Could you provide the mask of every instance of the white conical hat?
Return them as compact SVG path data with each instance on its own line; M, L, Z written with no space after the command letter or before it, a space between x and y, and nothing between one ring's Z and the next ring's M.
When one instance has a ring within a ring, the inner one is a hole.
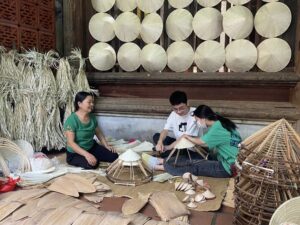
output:
M253 16L250 10L244 6L234 6L229 9L224 13L223 18L223 28L225 33L230 37L234 39L242 39L248 37L251 32L253 29Z
M123 41L124 42L130 42L134 40L139 36L141 27L139 17L135 14L131 12L124 12L117 17L115 23L115 33L119 40Z
M160 37L162 33L163 27L163 22L161 17L156 13L151 13L147 15L146 16L143 20L141 26L141 36L142 40L146 43L153 43L157 41Z
M149 44L143 47L141 54L141 63L144 68L149 72L157 72L162 71L165 67L167 63L167 55L165 51L160 45L156 44Z
M162 7L162 6L164 2L164 0L137 0L137 5L139 9L146 13L150 13L155 12Z
M222 0L197 0L198 4L204 7L212 7L220 3Z
M123 165L128 166L132 165L133 166L138 165L138 162L141 158L139 154L135 152L131 149L126 150L123 154L119 155L118 159L123 161Z
M92 65L97 69L101 71L105 71L110 69L115 65L116 59L116 55L115 51L109 44L100 42L101 43L97 43L92 46L89 51L89 59Z
M177 9L168 15L166 22L166 31L170 39L174 40L175 41L180 41L184 40L189 37L193 30L192 25L193 16L192 15L188 10L184 9Z
M190 5L193 0L168 0L169 4L174 8L184 8Z
M258 56L257 65L262 71L271 72L277 72L283 69L287 66L290 61L292 52L290 47L288 43L285 41L281 39L277 38L270 38L272 39L267 39L260 43L257 48L258 52Z
M114 18L110 15L106 13L98 13L94 15L93 15L89 22L89 30L92 37L98 41L105 42L111 41L115 36L114 29L114 22L115 22Z
M112 8L115 3L115 0L92 0L92 5L94 9L98 12L106 12Z
M28 158L32 158L34 154L34 150L31 144L25 140L19 139L21 140L15 140L14 143L17 144L20 149L24 152L25 152Z
M185 138L181 138L179 142L176 144L174 148L177 149L182 149L191 148L195 146L195 144L190 141L189 140Z
M129 11L133 11L137 6L137 4L136 0L116 0L116 5L121 11L125 12Z
M133 43L124 43L119 49L117 55L117 59L119 64L123 70L130 72L135 70L139 68L140 64L140 56L141 50L139 46L137 44Z
M291 12L288 6L283 3L279 2L271 2L273 3L268 3L262 6L257 12L255 16L254 22L257 33L264 37L271 38L276 37L284 33L289 27L290 26L292 17Z
M223 45L218 42L210 40L202 43L197 47L195 54L195 62L199 69L200 69L205 72L214 72L221 68L224 65L225 61L225 50Z
M226 54L226 66L231 70L235 72L244 72L248 71L256 64L257 60L257 50L254 44L247 40L241 39L240 40L236 40L232 42L227 46L225 50Z
M227 0L228 2L233 4L236 5L243 5L250 1L251 0Z
M193 49L190 44L184 41L173 42L168 48L167 51L168 63L168 67L172 70L176 72L182 72L187 70L192 64L194 60L194 53Z
M268 2L276 2L280 0L263 0L261 1Z
M222 24L222 16L220 11L214 8L207 7L202 9L198 11L194 17L192 24L194 31L199 38L205 40L211 40L215 39L220 36L221 33L223 29Z

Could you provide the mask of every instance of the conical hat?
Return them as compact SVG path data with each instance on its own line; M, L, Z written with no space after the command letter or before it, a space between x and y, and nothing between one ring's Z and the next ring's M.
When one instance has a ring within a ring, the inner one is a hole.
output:
M242 40L237 40L232 42L227 46L225 50L226 54L226 66L231 70L235 72L244 72L248 71L256 64L257 60L257 50L253 43L247 40L241 39Z
M218 42L209 40L204 42L200 44L196 50L195 55L195 62L199 69L200 69L205 72L214 72L221 68L224 65L225 61L225 50L223 46Z
M160 45L154 44L149 44L143 47L141 54L141 63L142 65L145 69L146 70L150 72L157 72L162 71L165 67L167 63L167 55L165 51Z
M92 5L94 9L98 12L106 12L112 8L115 3L115 0L92 0Z
M98 41L105 42L111 41L115 36L114 29L114 22L115 22L114 18L110 15L106 13L98 13L94 15L93 15L89 22L89 30L92 37Z
M141 159L140 155L132 150L133 149L129 149L127 150L118 157L118 159L123 161L123 165L128 166L132 165L133 166L138 165L138 161Z
M250 1L251 0L226 0L230 3L236 5L243 5Z
M188 10L184 9L177 9L168 15L166 22L166 31L170 39L174 40L175 41L180 41L184 40L189 37L193 30L192 25L193 16L192 15Z
M124 12L131 11L132 11L137 7L137 3L136 0L116 0L116 5L118 8L119 9Z
M253 28L253 16L250 10L247 8L243 6L234 6L229 9L224 13L223 18L223 28L225 33L230 37L234 39L242 39L248 37L251 32Z
M261 0L264 2L276 2L280 0L278 0Z
M189 140L185 138L181 138L179 142L178 142L174 148L177 149L184 149L191 148L195 146L195 144L190 141Z
M120 47L118 52L117 55L118 62L122 69L129 72L133 71L139 68L140 64L140 56L141 50L139 46L137 44L133 43L125 43Z
M193 0L168 0L169 4L174 8L184 8L190 5Z
M255 16L254 22L257 33L264 37L271 38L276 37L282 34L289 28L291 21L292 17L291 12L288 6L283 3L279 2L275 2L271 3L268 3L261 7L257 12Z
M257 65L262 71L271 72L277 72L281 70L287 66L290 61L291 57L291 49L288 43L285 41L281 39L277 38L270 38L272 39L267 39L260 43L257 48L258 50L258 58Z
M197 0L198 4L204 7L212 7L220 3L222 0Z
M156 13L150 13L143 19L141 27L141 36L142 40L146 43L153 43L157 41L160 37L162 33L163 27L163 22L161 17Z
M25 140L21 140L21 139L19 140L15 140L14 143L17 144L22 151L25 152L28 158L32 158L34 154L34 150L31 144Z
M115 23L115 33L119 40L123 41L124 42L130 42L134 40L139 36L141 27L139 17L135 14L131 12L124 12L117 17Z
M92 46L89 51L89 59L92 65L97 69L101 71L105 71L110 69L115 65L116 59L116 55L115 51L109 44L100 42L101 43L97 43Z
M194 17L192 24L194 31L199 38L205 40L211 40L215 39L220 36L221 33L223 29L222 24L222 16L220 11L214 8L207 7L202 9L198 11Z
M143 12L148 13L156 12L157 10L161 8L164 2L164 0L137 0L137 4L138 8L142 10Z
M187 70L192 64L194 60L194 53L193 49L190 44L184 41L173 42L168 48L167 51L168 63L168 67L172 70L176 72L182 72Z

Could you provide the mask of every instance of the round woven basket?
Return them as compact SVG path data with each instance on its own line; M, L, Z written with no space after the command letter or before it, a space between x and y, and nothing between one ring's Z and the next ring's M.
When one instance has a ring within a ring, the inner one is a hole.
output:
M300 197L296 197L289 200L284 203L278 208L277 208L272 217L270 221L269 225L280 225L295 224L300 225Z

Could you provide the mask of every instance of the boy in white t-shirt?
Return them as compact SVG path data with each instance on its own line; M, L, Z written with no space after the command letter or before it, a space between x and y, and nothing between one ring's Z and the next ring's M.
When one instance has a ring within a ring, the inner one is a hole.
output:
M153 140L156 145L154 150L159 151L162 158L167 157L173 148L173 143L184 134L187 134L191 136L199 136L199 137L203 135L203 129L199 126L194 118L191 113L196 109L188 106L186 93L181 91L176 91L171 94L169 100L173 110L169 116L163 130L161 133L157 133L153 136ZM175 137L173 138L168 136L169 131L172 131Z

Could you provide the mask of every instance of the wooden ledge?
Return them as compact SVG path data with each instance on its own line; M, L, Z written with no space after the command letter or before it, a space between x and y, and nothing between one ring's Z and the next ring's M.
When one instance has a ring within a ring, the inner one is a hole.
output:
M119 72L111 73L90 72L87 75L89 81L91 85L112 84L170 84L174 83L189 84L196 84L194 85L205 84L214 85L218 84L229 85L241 85L245 86L250 85L263 85L270 84L283 86L281 85L295 86L300 80L300 75L292 72L285 72L271 73L259 72L233 73L175 73L171 72L157 73L137 72L129 73L123 73Z
M218 112L224 116L233 119L259 120L266 121L273 121L278 119L285 118L291 122L297 122L300 118L300 113L299 108L290 103L284 102L266 102L244 101L231 101L209 100L190 100L189 103L192 106L197 106L201 104L205 104L213 108L217 112ZM95 109L95 113L121 114L128 115L162 116L166 116L171 112L171 108L167 99L136 98L121 98L101 97L96 99Z

